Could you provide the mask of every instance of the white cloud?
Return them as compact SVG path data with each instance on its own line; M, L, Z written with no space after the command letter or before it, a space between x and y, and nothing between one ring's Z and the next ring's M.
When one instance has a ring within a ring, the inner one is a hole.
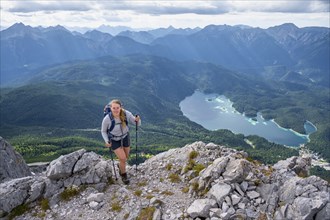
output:
M17 12L24 13L34 12L45 11L85 11L92 10L92 8L87 4L86 3L88 2L80 1L11 1L12 4L7 8L8 11L13 13Z
M306 13L329 12L329 2L320 0L285 0L287 1L281 0L260 0L248 1L230 1L231 11L242 12L267 12L290 13ZM217 5L223 3L215 1L214 4Z
M160 0L156 1L148 0L129 0L110 0L106 1L102 0L89 1L79 0L64 0L56 1L52 0L42 1L2 1L11 6L6 9L11 12L24 12L49 11L84 11L96 9L126 10L144 14L184 14L188 13L201 14L220 14L232 12L286 12L300 13L323 12L329 12L329 0L251 0L224 0L220 1L182 0Z
M1 0L1 26L9 26L17 22L21 22L33 26L52 26L56 25L88 27L94 28L104 24L113 26L122 25L138 28L154 27L165 27L172 25L175 27L194 27L198 26L203 27L209 24L227 24L231 25L240 24L246 24L252 26L267 27L289 22L294 23L299 26L330 26L329 21L329 0L255 0L251 1L245 0L221 0L216 1L200 0L160 0L156 1L152 0L93 0L60 0L28 1L20 0L16 1L8 0Z

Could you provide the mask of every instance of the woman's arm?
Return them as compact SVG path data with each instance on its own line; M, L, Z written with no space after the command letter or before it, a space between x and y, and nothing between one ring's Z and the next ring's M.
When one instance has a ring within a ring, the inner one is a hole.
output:
M127 120L128 122L135 125L136 123L135 118L136 120L136 116L135 116L130 112L126 110L126 114ZM141 126L141 119L142 118L138 117L139 121L138 122L138 126Z
M110 122L110 118L107 114L103 119L101 127L101 133L103 138L105 142L106 143L110 142L109 141L108 133L107 132L109 125L111 121Z

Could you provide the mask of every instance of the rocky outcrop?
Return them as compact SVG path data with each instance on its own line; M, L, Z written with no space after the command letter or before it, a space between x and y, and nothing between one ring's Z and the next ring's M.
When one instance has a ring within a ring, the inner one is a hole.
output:
M78 187L85 184L98 184L97 186L102 188L108 180L112 175L111 167L109 162L104 160L102 157L92 152L87 152L83 149L67 155L59 157L59 158L51 162L45 173L37 176L32 176L14 179L0 184L0 213L8 213L16 207L25 203L31 203L36 201L40 198L48 198L51 204L56 204L59 200L59 195L66 189L72 187Z
M217 203L217 208L210 208L207 217L218 219L276 219L280 220L287 219L320 219L327 215L330 216L328 207L330 199L329 194L329 184L325 181L315 176L303 178L298 176L307 173L310 163L310 159L294 157L279 162L272 167L251 163L244 159L237 159L237 155L233 154L228 156L217 159L197 177L190 181L199 183L197 193L207 191L206 197L213 203L214 199ZM195 200L193 205L188 208L188 214L201 217L205 217L205 210L199 214L190 207L199 205ZM202 202L208 204L208 200ZM214 176L219 177L214 180Z
M0 183L1 183L10 179L12 179L29 176L31 175L30 169L29 168L20 154L19 154L14 150L12 146L1 137L0 138Z
M306 176L310 163L309 158L291 157L272 166L265 165L247 159L246 153L210 143L197 142L161 153L151 158L138 166L136 171L135 167L128 167L131 182L129 186L124 185L120 180L111 183L107 181L112 175L112 164L92 152L80 150L61 157L51 162L46 171L43 175L22 178L9 181L0 185L0 211L10 212L15 206L22 204L29 204L34 208L17 219L41 219L37 217L42 210L36 201L40 198L45 198L49 200L50 209L44 213L43 219L137 219L159 219L170 220L183 219L187 220L198 219L223 220L230 219L258 219L273 220L327 219L330 215L329 183L315 176ZM70 187L79 187L80 193L69 201L61 201L59 194Z

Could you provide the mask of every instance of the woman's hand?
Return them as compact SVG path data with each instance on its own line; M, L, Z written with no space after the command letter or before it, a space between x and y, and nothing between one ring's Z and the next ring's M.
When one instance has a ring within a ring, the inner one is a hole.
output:
M139 114L138 116L137 114L135 117L135 122L139 122L140 118Z
M109 143L105 143L105 147L108 148L110 148L112 144L110 143L112 142L107 142Z

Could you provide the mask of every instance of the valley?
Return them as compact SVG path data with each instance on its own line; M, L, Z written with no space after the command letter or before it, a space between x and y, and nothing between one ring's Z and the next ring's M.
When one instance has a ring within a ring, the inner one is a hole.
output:
M282 145L269 142L265 139L254 135L235 134L228 130L218 130L210 131L191 121L181 113L179 104L186 97L199 90L207 94L213 93L222 94L229 98L237 111L253 118L260 112L266 120L272 119L283 128L292 129L304 135L306 119L317 127L317 132L310 135L310 142L305 145L310 150L321 155L325 160L330 161L329 145L330 141L329 69L328 64L329 28L312 29L295 27L291 24L285 24L267 29L261 29L211 25L184 35L179 32L152 38L142 43L133 35L126 34L116 36L96 31L78 35L69 31L62 27L35 28L21 24L17 24L1 32L1 64L0 135L11 143L23 156L29 162L49 161L61 155L83 148L106 156L99 130L103 114L103 106L115 97L122 100L125 108L142 117L143 124L138 134L138 143L139 162L160 152L196 141L212 142L248 152L251 158L266 163L271 164L299 153L297 149L287 148ZM131 130L133 155L135 152L135 132L133 126ZM287 43L279 33L289 31ZM24 52L34 50L35 57ZM24 51L14 45L24 45ZM246 140L253 144L254 148L247 144Z

